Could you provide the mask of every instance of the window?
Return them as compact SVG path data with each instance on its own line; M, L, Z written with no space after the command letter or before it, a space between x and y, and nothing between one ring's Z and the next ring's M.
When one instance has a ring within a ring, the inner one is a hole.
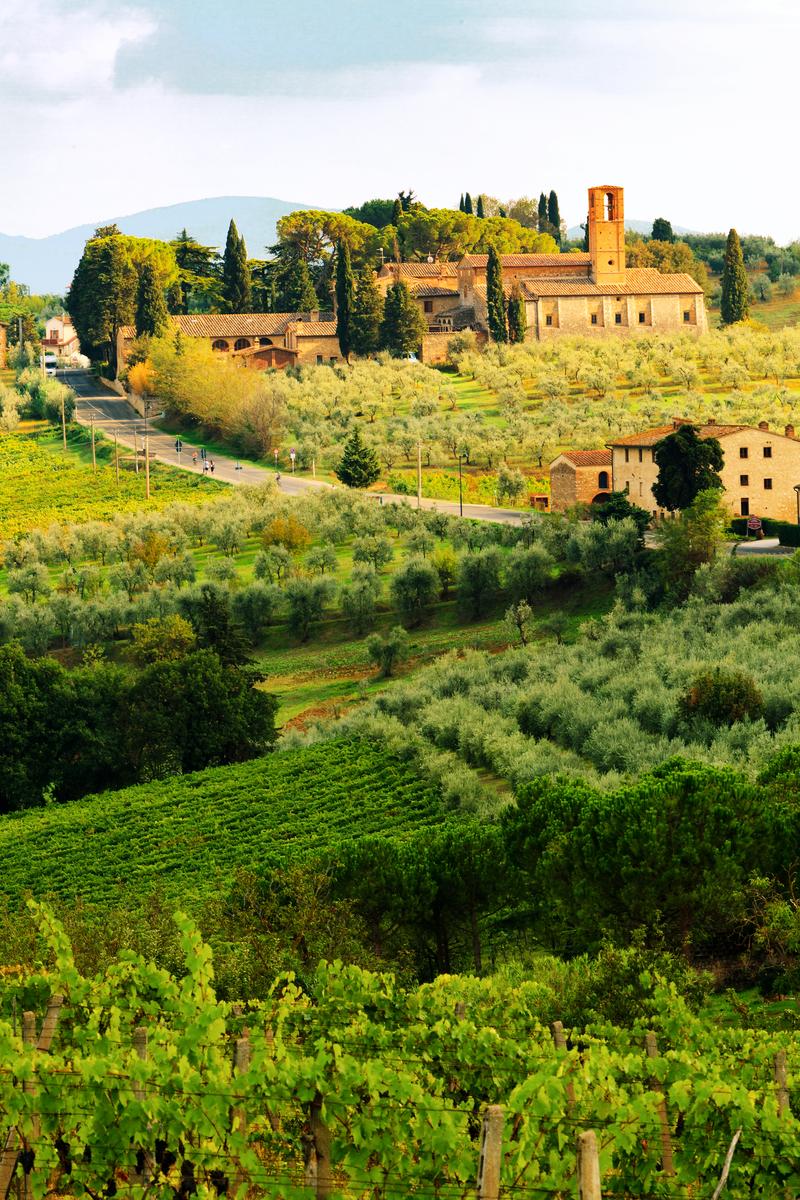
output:
M609 489L609 474L605 471L600 471L598 478L598 485L599 489Z
M746 474L741 474L740 477L740 486L749 486L749 476Z
M626 447L624 451L625 457L625 462L628 463L629 461L629 449Z
M553 320L552 314L546 314L545 320L546 326L552 326Z
M592 313L590 319L591 324L596 326L598 322L597 313Z
M646 323L646 312L639 312L638 316L640 325Z
M749 516L750 512L749 507L749 499L743 497L740 502L740 508L742 516Z
M336 356L331 356L329 361L331 365L334 365L338 360Z
M683 310L683 319L684 323L690 323L691 319L691 312L688 310Z
M763 458L772 458L772 446L763 446Z
M740 459L748 459L748 447L739 447L739 455Z
M764 486L763 484L765 490L772 490L772 478L765 478L764 481Z
M265 346L272 345L271 339L267 337L259 337L259 345Z
M317 365L322 365L324 360L322 355L318 354L316 357L316 361Z
M235 340L234 349L239 350L250 347L250 343L249 339L245 338L239 338Z
M643 462L643 452L642 448L638 448L638 459L640 463Z
M433 300L424 300L423 306L425 313L433 313Z
M618 313L615 314L615 324L620 325L622 324L622 314L618 312Z

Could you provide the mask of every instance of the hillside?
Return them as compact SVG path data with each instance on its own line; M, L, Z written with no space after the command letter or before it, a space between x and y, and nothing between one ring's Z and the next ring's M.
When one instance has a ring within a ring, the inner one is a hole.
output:
M169 240L185 227L200 243L223 246L229 222L233 216L246 242L251 257L262 257L266 247L275 241L276 221L289 212L314 206L267 197L221 196L154 208L122 216L107 216L43 238L33 238L0 234L0 261L10 264L12 278L28 285L33 293L63 293L69 284L86 240L99 225L116 223L125 234Z
M203 896L214 890L217 877L243 867L256 870L267 861L303 855L347 837L387 832L400 833L444 819L437 792L404 763L365 743L341 741L317 747L279 753L249 763L219 768L86 798L81 801L6 817L0 824L0 854L5 865L0 892L15 904L24 892L107 903L129 892L140 900L157 886L186 905L192 895Z

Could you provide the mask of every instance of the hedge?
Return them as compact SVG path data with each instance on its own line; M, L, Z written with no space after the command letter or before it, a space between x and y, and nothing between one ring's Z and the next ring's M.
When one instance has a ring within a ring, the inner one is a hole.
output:
M800 525L783 521L764 518L762 522L762 530L765 537L778 537L782 545L800 546ZM731 521L730 529L734 535L743 539L748 535L747 524L748 518L742 517Z

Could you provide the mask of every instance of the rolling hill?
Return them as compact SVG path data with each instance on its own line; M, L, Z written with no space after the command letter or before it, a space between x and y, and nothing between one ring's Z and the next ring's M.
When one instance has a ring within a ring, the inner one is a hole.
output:
M32 292L62 294L68 287L85 242L98 226L115 223L124 233L139 236L169 239L184 228L201 243L223 246L229 222L232 216L246 242L251 257L264 257L266 247L274 242L277 219L291 212L316 206L266 197L222 196L149 209L129 215L105 217L43 238L33 238L0 234L0 262L9 263L12 278L29 286Z

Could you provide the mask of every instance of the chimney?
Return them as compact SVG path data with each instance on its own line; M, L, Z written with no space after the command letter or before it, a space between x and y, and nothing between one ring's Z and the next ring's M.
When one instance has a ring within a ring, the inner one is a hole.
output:
M769 425L767 421L761 420L758 425L759 430L765 432L769 431Z
M309 313L309 321L314 322L318 322L320 319L320 310L311 310Z
M795 438L795 429L793 425L787 424L784 431L786 438Z

